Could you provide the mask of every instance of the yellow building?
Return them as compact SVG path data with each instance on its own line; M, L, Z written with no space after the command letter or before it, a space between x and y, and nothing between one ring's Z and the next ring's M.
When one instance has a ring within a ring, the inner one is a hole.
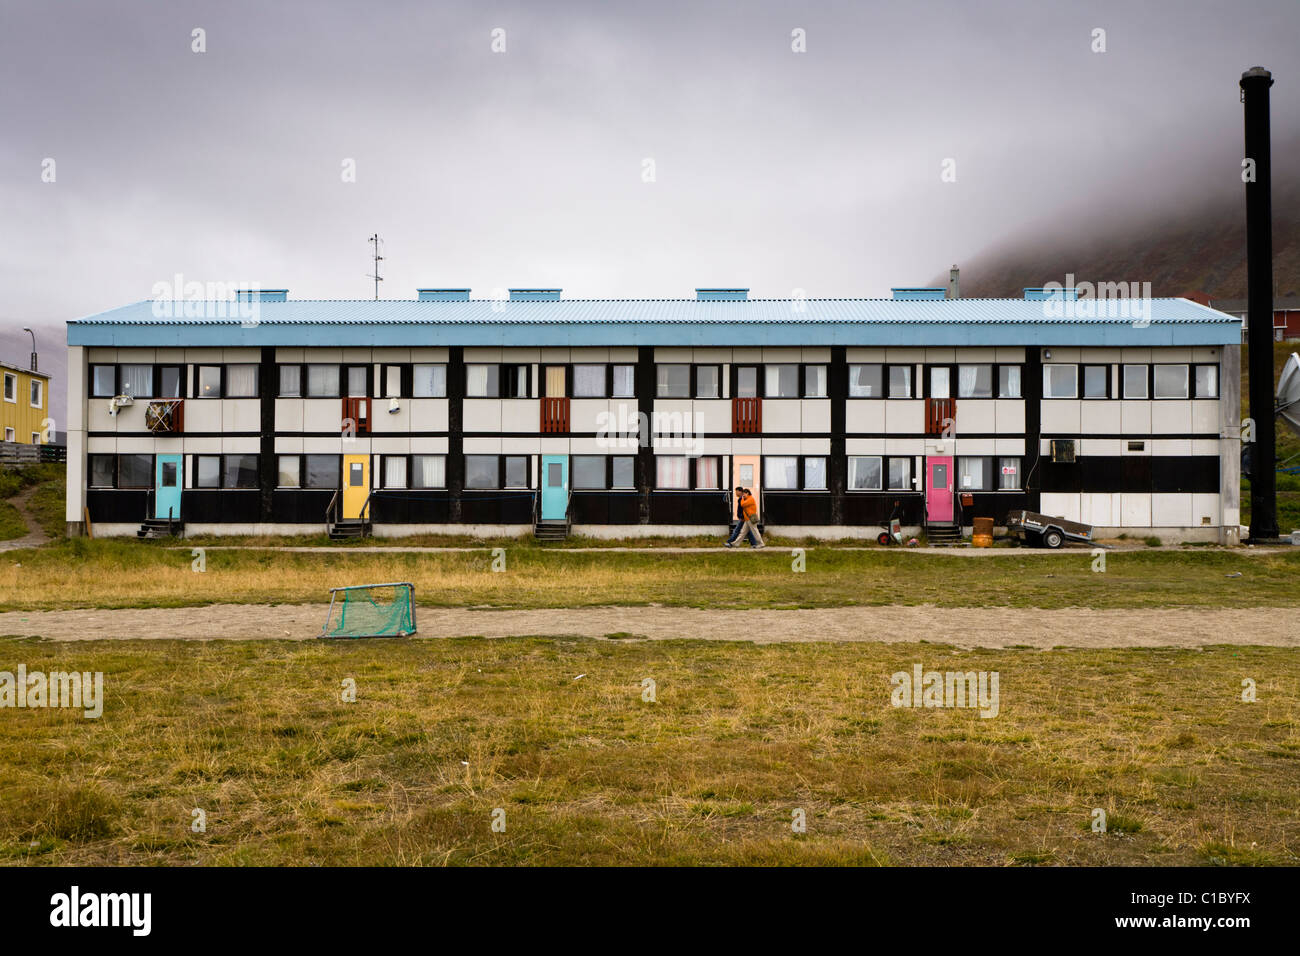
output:
M0 371L3 375L3 392L0 404L0 424L3 428L3 441L28 444L41 444L53 439L53 426L50 420L49 375L0 361Z

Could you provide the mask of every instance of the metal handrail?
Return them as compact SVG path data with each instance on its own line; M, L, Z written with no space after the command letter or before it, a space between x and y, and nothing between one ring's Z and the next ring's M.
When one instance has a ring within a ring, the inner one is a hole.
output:
M339 489L335 491L325 511L325 521L328 529L335 523L333 516L335 509L335 505L340 493Z

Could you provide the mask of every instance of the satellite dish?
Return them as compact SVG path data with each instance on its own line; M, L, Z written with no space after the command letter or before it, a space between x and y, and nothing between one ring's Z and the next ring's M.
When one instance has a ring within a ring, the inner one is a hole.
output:
M1277 391L1277 414L1296 432L1300 435L1300 354L1292 353L1286 362L1279 376Z

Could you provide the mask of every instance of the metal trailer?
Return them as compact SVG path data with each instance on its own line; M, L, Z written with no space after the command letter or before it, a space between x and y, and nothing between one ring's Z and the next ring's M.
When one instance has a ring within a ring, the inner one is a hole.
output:
M1026 542L1034 541L1052 549L1060 548L1066 540L1088 543L1093 541L1093 527L1082 523L1068 520L1061 517L1046 515L1025 510L1019 510L1008 513L1007 526L1009 534Z

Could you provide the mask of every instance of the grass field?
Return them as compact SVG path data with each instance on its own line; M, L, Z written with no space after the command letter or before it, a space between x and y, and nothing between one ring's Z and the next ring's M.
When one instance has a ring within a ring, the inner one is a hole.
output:
M455 553L368 553L340 549L326 554L212 550L205 554L206 572L195 573L190 547L173 550L154 542L74 539L48 547L11 552L0 564L0 610L181 606L215 603L297 603L327 600L329 587L383 581L412 581L421 606L562 607L659 604L698 607L816 607L901 604L973 607L981 606L1130 608L1175 605L1213 607L1292 607L1300 604L1300 552L1254 555L1220 550L1132 551L1109 553L1105 573L1094 573L1089 550L1052 555L1008 551L990 556L953 556L888 549L810 548L804 573L793 573L790 553L716 550L708 553L582 552L554 550L523 542L506 542L506 571L494 574L489 550Z
M0 640L0 655L35 670L103 670L106 704L98 721L64 710L9 710L0 742L0 857L9 863L446 864L806 863L811 864L1297 864L1300 832L1296 782L1300 756L1300 658L1277 649L956 652L936 644L771 646L522 639L314 643L97 643L68 645ZM988 720L971 710L892 708L888 675L917 663L934 668L1000 672L1000 713ZM1259 702L1240 702L1241 680L1257 680ZM1089 829L1095 807L1108 813L1108 833ZM345 677L356 680L356 702L340 700ZM806 813L807 833L791 830L794 809ZM206 813L206 832L190 830L195 808ZM655 681L655 702L643 700L645 678ZM497 809L504 810L505 833L490 827Z

